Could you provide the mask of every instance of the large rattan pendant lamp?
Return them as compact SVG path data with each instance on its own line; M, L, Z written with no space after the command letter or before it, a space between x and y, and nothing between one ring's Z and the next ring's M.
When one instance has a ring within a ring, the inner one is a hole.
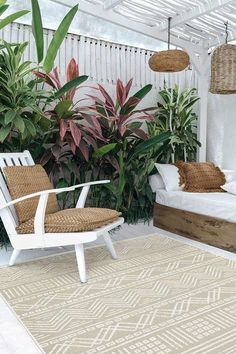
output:
M149 65L151 69L152 70L156 72L177 72L182 71L188 67L190 63L190 59L188 53L182 50L173 49L170 49L170 33L171 17L169 17L168 20L168 50L158 52L152 55L149 60Z
M228 44L228 21L225 24L226 33L226 37L225 44L220 46L215 49L212 55L211 62L211 75L210 92L214 94L236 94L236 45Z

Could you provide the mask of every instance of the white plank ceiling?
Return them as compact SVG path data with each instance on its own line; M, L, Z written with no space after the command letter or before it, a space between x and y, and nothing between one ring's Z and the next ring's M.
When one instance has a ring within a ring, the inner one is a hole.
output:
M189 41L193 43L200 44L206 46L213 46L223 42L225 37L225 29L224 22L228 21L229 40L236 40L236 0L144 0L86 0L87 3L98 5L105 10L111 10L116 14L124 16L131 20L156 28L158 33L167 31L167 18L172 16L171 27L171 34L177 38Z

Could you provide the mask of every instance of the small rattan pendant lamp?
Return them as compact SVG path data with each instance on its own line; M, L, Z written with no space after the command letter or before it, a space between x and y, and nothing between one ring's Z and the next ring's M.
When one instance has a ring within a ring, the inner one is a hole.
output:
M168 20L168 50L158 52L152 55L149 60L149 65L151 69L152 70L156 72L177 72L182 71L188 67L190 63L190 59L188 53L182 50L173 49L170 49L170 31L171 17L169 17Z
M224 44L220 46L215 49L212 55L211 62L211 75L210 92L214 94L236 94L236 46L228 43L228 22L225 23L226 31L226 39Z

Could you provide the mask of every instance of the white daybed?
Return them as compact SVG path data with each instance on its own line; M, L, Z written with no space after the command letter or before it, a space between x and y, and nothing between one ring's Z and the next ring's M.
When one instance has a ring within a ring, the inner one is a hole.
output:
M162 229L184 236L221 248L233 251L236 251L236 195L228 193L192 193L181 191L166 191L164 185L157 174L150 177L150 184L152 189L156 194L154 209L154 225Z

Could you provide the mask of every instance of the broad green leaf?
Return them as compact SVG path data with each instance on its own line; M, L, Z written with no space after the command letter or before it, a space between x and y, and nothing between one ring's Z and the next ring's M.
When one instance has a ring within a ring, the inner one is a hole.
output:
M44 115L43 114L42 110L38 106L33 103L35 102L29 102L28 105L32 110L40 116Z
M36 47L37 53L38 63L41 63L43 59L44 55L44 40L43 29L41 13L40 8L38 2L38 0L31 0L32 10L32 25L33 33L35 40Z
M72 101L70 100L64 100L62 101L61 101L56 105L55 110L59 117L63 117L64 114L67 113L72 104Z
M133 95L128 100L123 106L120 111L120 115L127 115L131 113L136 107L143 98L149 93L152 88L152 85L150 84L148 85L147 85Z
M17 52L16 54L20 55L21 56L22 56L25 50L28 45L28 42L23 42L19 44L18 43L15 49ZM6 47L8 45L9 47L9 51L11 48L10 43L9 45L6 41L5 43Z
M5 1L1 3L0 4L0 16L6 11L9 6L10 5L5 5L6 1ZM5 4L2 4L3 3Z
M18 76L19 74L23 74L23 76L24 76L33 70L31 69L33 68L27 69L30 67L31 63L31 61L26 61L22 63L19 67L17 71ZM26 71L24 70L29 69Z
M10 111L7 111L5 115L5 119L4 120L6 125L12 122L15 118L17 113L13 110L8 110Z
M10 125L5 127L4 127L0 129L0 141L2 144L10 132L11 131L11 127Z
M72 8L64 18L55 33L47 51L46 57L43 64L44 69L46 73L50 72L53 68L55 59L58 51L63 41L76 14L78 10L78 5L77 5Z
M113 184L111 183L107 184L105 184L104 187L105 188L109 189L114 195L117 195L118 193L117 187Z
M171 135L169 132L165 132L151 138L138 144L135 148L131 150L130 154L128 159L130 160L141 155L141 154L149 152L151 149L156 147L157 145L166 141L169 140L169 139Z
M46 131L50 131L52 122L50 122L52 121L44 116L41 116L40 121L39 119L38 124L42 130Z
M21 133L23 134L25 130L25 126L24 121L21 116L18 115L18 117L17 115L14 121L14 123L16 127L20 132Z
M1 20L0 21L0 29L2 29L3 28L17 19L25 15L31 11L26 10L22 10L20 11L19 11L8 16Z
M148 85L147 85L137 92L136 93L135 95L134 93L134 97L141 99L142 99L149 93L152 88L152 85L150 84Z
M84 82L88 79L88 76L84 75L82 76L80 76L74 79L73 79L67 83L60 89L55 93L55 97L56 99L59 98L72 89L75 88Z
M0 50L5 49L5 45L0 44ZM10 43L11 48L12 47L14 47L18 44L16 43Z
M143 123L144 122L133 122L129 124L129 129L134 130L132 129L137 129L141 128L141 127Z
M112 150L117 146L117 143L110 143L112 144L108 144L104 146L103 146L95 151L93 155L95 157L101 157L105 155Z
M36 135L36 129L34 125L30 120L24 119L24 122L27 129L33 137L34 136Z

